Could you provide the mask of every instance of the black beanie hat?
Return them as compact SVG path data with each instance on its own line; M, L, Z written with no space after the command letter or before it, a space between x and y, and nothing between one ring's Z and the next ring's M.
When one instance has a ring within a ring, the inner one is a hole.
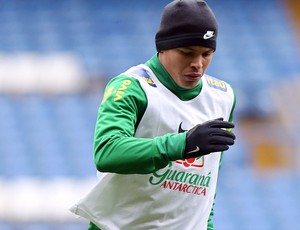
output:
M205 1L199 0L175 0L167 5L164 9L161 20L160 26L157 32L155 37L156 47L157 51L166 50L180 47L193 46L202 46L211 48L216 49L217 30L218 30L217 22L214 14L210 8Z

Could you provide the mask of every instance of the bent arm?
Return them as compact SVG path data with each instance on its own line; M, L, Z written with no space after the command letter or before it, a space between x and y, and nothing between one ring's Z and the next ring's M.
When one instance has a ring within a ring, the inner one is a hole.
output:
M181 159L185 145L186 133L176 134L169 134L153 138L138 138L134 137L135 130L139 123L144 113L147 106L147 98L137 79L125 76L119 76L110 81L106 88L102 103L99 108L94 137L94 161L98 170L102 172L111 172L125 174L135 173L142 174L150 173L166 166L172 160Z

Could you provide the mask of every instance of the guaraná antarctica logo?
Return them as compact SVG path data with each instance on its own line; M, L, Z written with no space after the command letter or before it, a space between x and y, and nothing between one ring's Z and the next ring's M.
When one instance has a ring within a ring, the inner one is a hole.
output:
M208 189L210 185L211 175L211 171L206 175L196 174L198 173L192 173L185 171L176 170L172 169L172 161L168 166L161 170L154 172L149 179L150 184L156 186L160 186L161 188L168 189L185 193L202 196L206 196L207 192L207 187Z

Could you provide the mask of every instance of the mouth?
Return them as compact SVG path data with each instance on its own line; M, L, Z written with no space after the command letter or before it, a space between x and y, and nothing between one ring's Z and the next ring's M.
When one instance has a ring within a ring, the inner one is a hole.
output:
M184 75L188 81L198 81L202 76L202 74L200 73L186 73L188 74L184 74Z

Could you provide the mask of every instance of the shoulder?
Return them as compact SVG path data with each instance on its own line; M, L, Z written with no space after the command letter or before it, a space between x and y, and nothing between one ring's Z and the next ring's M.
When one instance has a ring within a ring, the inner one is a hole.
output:
M126 74L121 74L111 79L107 84L106 89L109 87L114 87L115 89L119 87L137 87L137 88L140 87L137 79L136 79L131 76L125 75Z
M227 92L229 90L233 90L230 84L223 80L221 80L215 77L205 74L204 76L205 82L209 87L220 91Z
M227 95L228 96L234 98L235 98L235 92L232 86L227 82L223 80L221 80L215 77L205 74L203 80L203 85L205 85L208 90L215 94L222 96L222 97Z
M234 108L236 103L236 94L232 86L227 82L223 80L221 80L215 77L205 74L204 77L203 81L203 85L205 85L206 91L210 95L214 98L223 103L226 102L231 106Z
M103 97L101 105L103 106L108 103L110 104L112 103L115 105L119 104L128 105L132 104L136 105L137 104L140 106L145 106L147 103L147 99L143 90L140 85L139 81L133 77L123 74L122 74L113 78L107 83Z

